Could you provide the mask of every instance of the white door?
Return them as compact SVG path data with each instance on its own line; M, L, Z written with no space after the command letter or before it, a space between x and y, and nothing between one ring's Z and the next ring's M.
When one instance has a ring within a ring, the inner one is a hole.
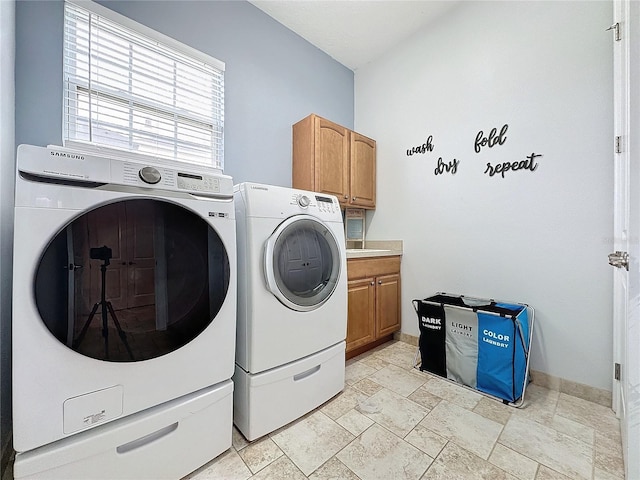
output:
M612 258L612 264L618 265L614 272L614 362L620 365L618 379L614 378L613 387L613 407L620 419L626 471L626 478L640 478L640 458L637 453L640 449L640 348L640 248L640 131L640 76L639 72L640 38L640 6L638 2L627 0L615 0L614 5L614 24L613 33L614 55L614 135L618 137L615 158L614 241L615 251L623 253Z

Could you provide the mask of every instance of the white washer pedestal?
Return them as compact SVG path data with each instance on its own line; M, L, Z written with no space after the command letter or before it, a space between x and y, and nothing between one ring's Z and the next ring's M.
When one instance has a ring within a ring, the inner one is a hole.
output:
M248 440L252 441L273 431L293 421L312 410L343 390L345 377L345 341L329 348L282 366L257 374L248 373L237 365L233 379L235 385L234 422L237 427Z
M221 383L166 403L35 449L15 456L14 479L60 479L71 480L102 479L106 480L125 479L174 480L182 477L202 466L231 447L232 430L233 384L231 379Z

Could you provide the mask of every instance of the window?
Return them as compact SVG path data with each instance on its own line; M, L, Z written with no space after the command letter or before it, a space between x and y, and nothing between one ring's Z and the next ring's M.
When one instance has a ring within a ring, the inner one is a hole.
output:
M81 146L107 147L123 151L133 151L160 159L174 160L223 169L224 79L224 63L91 2L65 3L64 66L64 144L72 147Z

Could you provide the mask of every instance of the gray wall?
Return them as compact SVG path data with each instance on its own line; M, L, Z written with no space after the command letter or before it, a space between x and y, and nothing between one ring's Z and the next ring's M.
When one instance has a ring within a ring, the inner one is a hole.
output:
M285 186L291 186L291 125L312 112L353 128L353 72L340 64L245 1L100 1L103 5L225 62L225 170L236 182L253 181ZM15 144L60 145L62 140L62 77L63 1L21 1L15 4ZM7 433L10 401L10 303L13 176L15 160L13 139L6 149L4 139L8 132L3 114L3 140L0 161L2 206L1 285L0 333L2 433L2 447ZM5 81L4 63L7 58L12 68L12 53L5 52L11 45L4 41L5 30L5 0L0 0L2 7L2 49L3 73L1 97L2 107L13 108L11 75L7 73L8 86Z
M378 140L378 209L369 215L368 238L399 238L405 240L402 267L402 332L418 336L418 323L410 301L441 291L524 302L536 308L536 322L531 359L534 370L611 392L612 384L612 274L606 255L613 250L613 85L612 38L603 31L612 21L612 2L462 1L437 22L381 58L356 71L356 129ZM487 166L523 160L533 152L540 155L536 171L520 170L488 176ZM505 143L475 151L474 144L479 131L499 130L508 123ZM456 173L435 174L439 159L459 162ZM407 156L407 150L423 144L431 134L434 151Z
M0 1L0 126L0 196L0 453L3 453L10 439L10 421L11 391L9 387L11 375L10 350L10 337L12 250L13 188L15 143L14 134L14 37L15 3L11 1ZM0 471L8 459L4 456L0 464Z
M353 128L353 73L246 1L99 1L102 5L225 62L225 172L233 177L235 182L254 181L286 186L291 186L291 125L313 111L347 127ZM63 2L57 1L19 1L16 10L16 142L41 145L62 143L62 42Z

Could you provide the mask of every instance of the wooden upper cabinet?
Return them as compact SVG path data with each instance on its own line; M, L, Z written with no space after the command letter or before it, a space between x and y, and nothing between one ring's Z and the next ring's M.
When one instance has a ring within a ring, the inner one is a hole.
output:
M343 203L348 198L349 188L348 182L349 168L349 130L325 119L316 116L314 128L315 144L314 152L315 186L312 190L334 195Z
M350 192L351 196L350 201L351 206L358 206L364 208L375 208L376 182L376 146L375 141L369 138L355 132L351 132L350 137Z
M293 164L292 187L334 195L338 198L342 207L375 208L375 141L319 116L313 114L293 125Z

